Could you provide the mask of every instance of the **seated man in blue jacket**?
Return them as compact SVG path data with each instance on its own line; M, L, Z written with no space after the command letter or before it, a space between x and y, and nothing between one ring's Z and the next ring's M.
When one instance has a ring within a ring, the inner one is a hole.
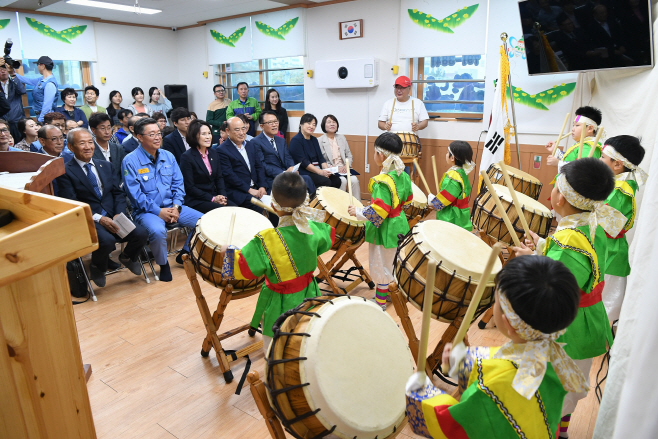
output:
M284 139L276 135L279 129L279 123L277 115L273 110L266 110L260 114L259 121L261 128L261 133L248 142L249 145L254 145L261 154L261 159L264 165L265 171L265 180L266 188L271 191L272 183L273 179L279 174L287 171L291 171L295 164L293 159L289 152ZM313 198L315 193L315 186L311 178L306 175L301 176L305 181L311 198Z
M143 118L136 122L133 129L140 146L124 158L122 165L124 188L129 197L134 210L135 221L149 231L149 243L156 262L160 267L160 280L167 282L172 280L171 270L167 258L166 223L177 223L185 227L194 228L202 213L183 205L185 195L183 177L173 155L169 152L160 148L162 143L162 135L156 121L151 118ZM183 248L176 259L180 263L183 254L189 252L190 233Z

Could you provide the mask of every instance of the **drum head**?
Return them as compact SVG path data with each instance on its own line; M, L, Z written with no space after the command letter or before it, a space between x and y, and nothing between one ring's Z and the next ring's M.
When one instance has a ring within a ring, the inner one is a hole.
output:
M207 245L212 246L220 246L227 244L230 222L232 213L236 214L235 223L231 243L228 243L242 248L258 233L265 229L272 228L272 225L266 217L252 210L239 207L227 206L221 208L215 209L203 215L197 223L197 233L207 240Z
M387 437L404 419L406 407L404 395L406 382L414 371L414 361L405 338L391 317L372 302L356 297L341 297L332 299L333 303L309 310L320 314L321 318L313 317L306 330L312 337L304 337L299 355L308 358L302 362L300 377L302 383L311 383L303 389L311 409L321 409L316 415L327 429L336 426L333 434L343 438L364 437Z
M514 177L538 184L541 184L540 180L533 176L516 168L510 167L509 165L505 165L509 175ZM493 164L493 166L499 175L495 176L501 179L499 180L504 182L504 178L500 167L498 163Z
M516 194L520 204L527 210L536 212L536 213L545 217L551 217L552 215L548 208L538 201L522 193L517 191ZM509 203L513 203L513 199L507 186L497 184L493 184L494 189L499 197Z
M364 226L367 221L362 221L358 220L354 217L349 215L348 210L349 205L353 205L357 207L363 207L362 203L354 197L352 196L350 202L350 197L348 193L339 189L331 187L324 186L317 189L317 198L326 211L332 216L342 221L353 224Z
M455 272L456 277L466 280L470 277L474 283L479 283L491 250L489 246L476 236L462 228L451 223L443 221L425 221L417 224L413 231L418 234L413 238L424 253L429 251L432 258L441 263L440 269L450 273ZM493 278L502 268L501 261L497 258L494 264L488 286L494 286ZM423 277L426 273L418 273Z
M412 182L413 198L413 203L417 205L426 206L428 202L428 201L427 197L419 187Z

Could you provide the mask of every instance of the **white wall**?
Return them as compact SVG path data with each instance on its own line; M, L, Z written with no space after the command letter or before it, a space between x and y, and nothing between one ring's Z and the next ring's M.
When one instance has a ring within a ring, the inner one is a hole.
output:
M179 84L186 84L188 88L189 110L196 112L200 119L205 119L207 107L214 98L213 87L217 80L215 76L213 67L208 65L207 56L207 41L205 36L208 31L205 26L175 32L171 32L176 37L178 77ZM208 79L203 77L203 71L208 71Z

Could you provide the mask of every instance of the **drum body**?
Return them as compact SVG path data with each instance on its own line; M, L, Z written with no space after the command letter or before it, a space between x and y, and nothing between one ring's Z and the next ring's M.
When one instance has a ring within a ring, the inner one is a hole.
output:
M352 243L357 243L361 241L365 238L365 225L367 221L361 221L349 215L347 211L349 204L353 205L357 207L363 207L362 203L354 197L349 201L350 195L346 192L336 188L324 186L317 189L316 196L310 203L310 207L326 211L325 222L334 227L336 239L332 249L337 250L344 241L348 241Z
M228 281L222 278L223 256L220 252L221 247L228 242L229 225L232 213L237 214L231 244L242 249L258 232L273 227L267 218L257 212L244 208L228 206L212 210L201 217L196 226L194 234L190 242L190 257L198 274L206 281L219 288L223 288L232 283L234 292L241 292L252 291L259 288L264 281L264 277L252 280L234 280Z
M326 434L342 438L386 438L396 434L405 419L405 400L403 396L407 379L414 371L414 361L405 338L391 317L375 304L361 297L341 296L322 296L317 298L307 299L298 307L282 315L275 324L273 340L267 353L266 378L270 404L286 429L297 438L322 437Z
M422 218L427 214L429 208L427 196L425 195L419 187L412 182L413 198L411 203L403 207L403 209L408 220L411 220L419 216Z
M403 160L417 158L419 155L421 147L419 137L415 133L411 132L395 132L401 139L403 143L403 148L400 156Z
M516 191L526 195L534 200L538 200L543 186L539 180L533 176L515 168L508 166L506 166L509 175L513 186ZM487 171L490 181L495 184L506 185L505 180L500 167L496 162L489 167ZM482 186L486 189L486 186Z
M513 241L491 195L488 191L478 195L474 203L471 217L473 225L486 233L491 238L509 245L513 245ZM549 233L553 217L549 209L539 202L523 194L516 192L530 230L536 233L542 238L546 238ZM509 188L494 183L493 187L501 201L519 239L523 241L524 231L519 218L519 213L513 203Z
M417 224L406 236L398 248L394 261L394 274L401 293L417 308L422 310L425 291L428 257L432 257L437 263L432 311L432 316L440 321L449 322L465 314L471 299L480 280L491 249L479 238L459 226L443 221L425 221ZM494 283L492 279L487 284L478 308L479 313L491 305L494 299ZM497 258L492 271L492 276L502 269L502 265Z

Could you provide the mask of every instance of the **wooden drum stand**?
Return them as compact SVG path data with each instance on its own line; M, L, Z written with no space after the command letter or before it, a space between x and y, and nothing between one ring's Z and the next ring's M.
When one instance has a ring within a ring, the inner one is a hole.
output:
M327 264L325 264L320 255L317 259L319 273L316 277L318 282L327 281L334 294L347 294L362 282L366 282L371 290L376 286L372 279L354 253L362 246L365 241L365 236L356 243L344 239ZM337 286L333 278L336 278L345 281L350 280L348 277L353 269L358 270L360 275L355 278L346 288L341 288ZM349 259L353 262L354 267L341 274L339 272L343 266Z

